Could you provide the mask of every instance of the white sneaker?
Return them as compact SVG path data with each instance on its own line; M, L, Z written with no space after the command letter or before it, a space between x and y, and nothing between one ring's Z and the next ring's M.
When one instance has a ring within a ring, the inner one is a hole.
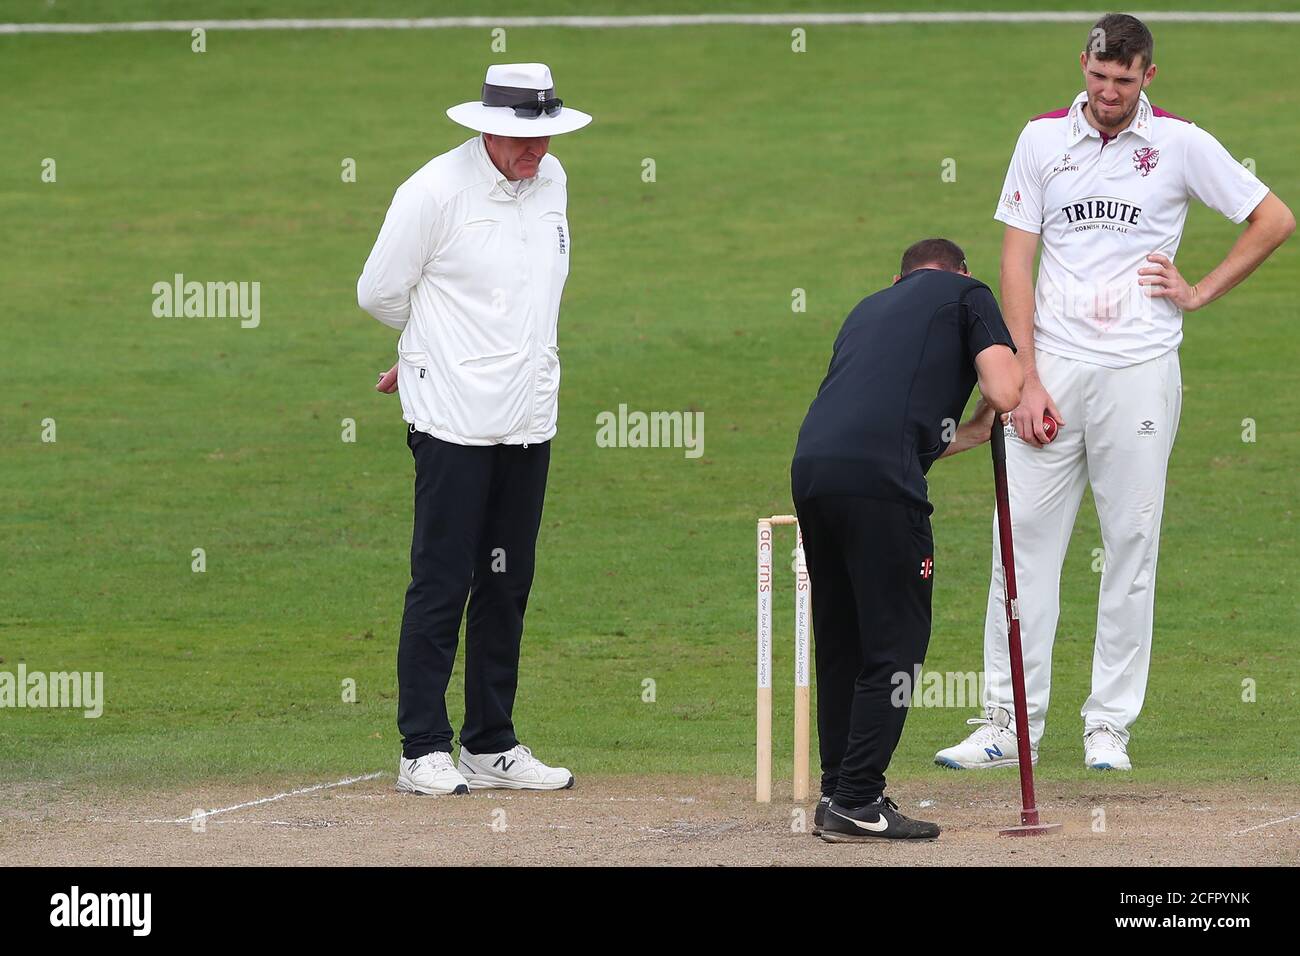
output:
M465 794L469 793L469 784L452 764L450 754L445 752L434 752L412 760L399 758L399 771L396 789L402 792L432 795Z
M461 746L459 768L471 789L500 788L505 789L547 790L567 789L574 786L574 777L568 769L549 767L533 756L529 748L518 744L506 752L475 755Z
M1116 731L1106 725L1087 733L1084 738L1085 750L1085 767L1098 770L1132 770L1125 742Z
M959 744L940 751L935 755L934 762L939 765L953 769L985 769L1018 765L1017 735L1012 727L1011 713L1003 708L995 707L987 710L984 717L968 719L967 724L979 725L977 729ZM1036 765L1038 758L1037 750L1031 750L1031 764Z

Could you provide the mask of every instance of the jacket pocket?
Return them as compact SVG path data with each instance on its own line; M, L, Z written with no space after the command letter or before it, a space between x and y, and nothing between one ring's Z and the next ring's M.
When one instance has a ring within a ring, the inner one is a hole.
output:
M457 363L460 367L469 368L476 368L488 366L514 358L519 354L519 349L501 353L469 357L462 359Z
M427 353L423 351L402 348L399 341L398 354L398 383L399 395L404 412L408 420L416 421L427 425L432 423L431 407L428 401L432 383L429 377L432 373Z

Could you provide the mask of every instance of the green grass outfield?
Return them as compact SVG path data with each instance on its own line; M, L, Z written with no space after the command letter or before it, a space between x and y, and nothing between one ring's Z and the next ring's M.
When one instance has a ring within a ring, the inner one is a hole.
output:
M582 772L753 773L753 518L789 508L787 469L797 427L818 383L843 314L889 280L908 241L941 232L965 244L975 273L995 283L1001 226L991 220L1012 146L1027 117L1068 103L1078 88L1078 26L903 25L811 28L807 53L793 54L785 26L617 30L510 29L507 55L491 54L487 30L211 33L201 56L183 33L0 37L0 669L105 671L107 707L98 721L64 711L0 710L0 780L111 786L395 769L395 646L406 574L412 471L397 400L370 390L392 358L396 336L356 308L354 285L394 188L416 167L470 135L441 115L446 105L472 97L490 60L546 60L564 98L598 117L591 128L552 143L569 172L574 259L561 317L562 404L516 714L524 742ZM1186 322L1184 411L1168 489L1151 688L1132 746L1139 781L1201 783L1300 780L1296 589L1298 243L1291 243L1244 286ZM1296 25L1158 25L1154 102L1205 125L1292 205L1300 205ZM991 476L983 449L932 470L938 573L929 669L978 670L990 548ZM1082 779L1079 707L1088 689L1097 576L1089 569L1100 534L1086 504L1066 563L1052 707L1039 776L1058 781ZM394 0L360 10L338 3L0 4L0 21L245 14L430 14ZM596 415L624 403L638 409L704 411L706 453L596 447ZM151 286L179 272L194 280L260 281L262 322L153 318ZM973 709L914 709L893 776L925 777L933 750L956 741ZM1226 253L1237 228L1196 206L1178 262L1197 279ZM789 772L790 593L778 591L777 770ZM837 9L846 5L719 2L698 9ZM207 573L191 573L191 549L206 548ZM357 183L339 181L344 157L358 161ZM794 287L807 289L808 313L791 313ZM43 158L57 160L57 184L40 182ZM58 443L41 443L42 419L56 419ZM356 419L357 443L340 441L341 419ZM943 159L957 160L957 182L940 182ZM657 183L640 180L645 157L657 161ZM1257 420L1258 441L1240 440L1245 417ZM340 700L346 678L357 681L358 703ZM1241 701L1245 678L1257 682L1257 702ZM644 680L656 681L656 702L642 702ZM466 1L431 13L478 12Z
M593 0L501 0L486 5L482 0L434 0L422 3L415 0L0 0L0 22L81 23L143 20L301 17L305 18L596 15L813 12L894 12L913 9L901 0ZM1075 0L928 0L923 9L933 12L998 11L1088 11L1094 8ZM1143 0L1140 11L1234 11L1235 6L1222 0ZM1260 12L1296 11L1296 0L1250 0L1240 8Z

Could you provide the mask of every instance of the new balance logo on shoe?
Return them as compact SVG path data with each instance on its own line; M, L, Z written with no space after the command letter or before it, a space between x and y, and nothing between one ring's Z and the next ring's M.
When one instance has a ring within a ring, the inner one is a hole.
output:
M462 747L460 758L460 770L465 777L471 790L493 788L530 790L560 790L574 786L574 775L564 767L549 767L536 758L528 747L517 744L504 752L493 752L476 755Z
M1010 728L1013 722L1012 713L1001 707L988 708L985 715L967 720L968 725L975 725L977 729L959 744L940 751L935 755L935 764L954 769L980 769L1018 765L1018 741L1016 735ZM1031 757L1036 763L1037 755L1031 751Z

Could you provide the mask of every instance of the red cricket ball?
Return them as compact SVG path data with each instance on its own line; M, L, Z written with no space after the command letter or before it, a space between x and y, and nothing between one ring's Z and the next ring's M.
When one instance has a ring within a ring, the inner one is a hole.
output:
M1043 421L1043 430L1047 437L1047 442L1050 443L1057 435L1059 428L1057 422L1048 414L1044 412Z

